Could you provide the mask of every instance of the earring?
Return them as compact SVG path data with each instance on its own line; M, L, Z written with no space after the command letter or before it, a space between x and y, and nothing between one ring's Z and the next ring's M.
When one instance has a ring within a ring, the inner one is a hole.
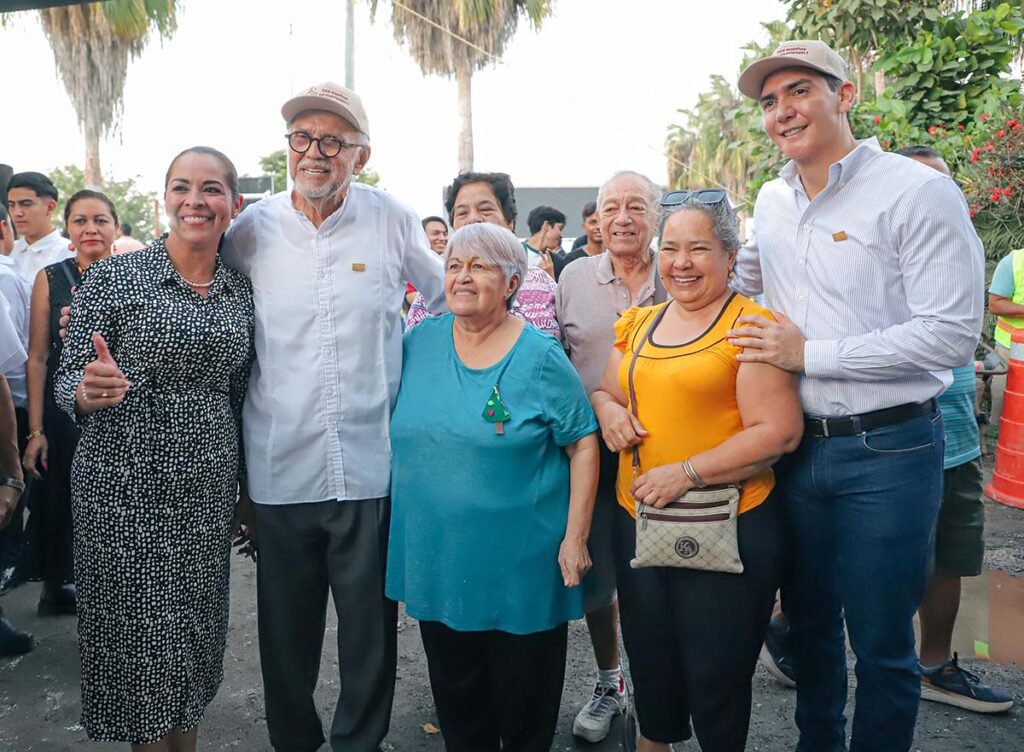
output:
M76 252L76 247L73 245L75 244L69 244L68 248L69 252Z

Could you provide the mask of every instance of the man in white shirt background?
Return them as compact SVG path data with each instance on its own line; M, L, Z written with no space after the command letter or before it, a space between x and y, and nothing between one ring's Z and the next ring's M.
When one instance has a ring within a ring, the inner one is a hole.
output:
M9 305L6 293L8 287L18 288L6 279L9 274L21 280L17 272L7 272L8 255L14 244L14 232L5 208L0 205L0 287L5 293L0 299L0 369L5 373L21 373L22 412L24 412L24 366L27 358L26 341L13 323L11 314L17 306ZM0 498L0 577L8 576L15 563L12 559L21 557L24 534L24 495L19 494L10 498ZM20 630L4 618L0 607L0 657L19 655L32 650L34 643L31 635ZM6 388L0 388L0 421L13 420L13 413L8 414L14 406ZM24 435L27 427L27 415L20 426L14 420L16 435L9 436L15 443L13 450L5 444L0 447L0 452L16 451L20 459L20 449L16 439ZM26 314L22 318L27 328L27 303L22 299ZM12 489L0 486L0 493L7 495ZM9 433L2 423L0 431L5 437ZM19 467L18 480L22 478Z
M10 256L15 244L15 235L10 216L5 208L0 207L0 305L3 309L3 315L9 321L21 347L27 354L29 326L29 307L31 296L31 283L22 277ZM25 546L23 530L25 499L23 495L5 532L0 533L0 592L23 581L24 571L18 571L23 564ZM26 374L26 359L8 358L3 373L6 378L13 400L18 429L19 451L23 450L23 437L28 433Z
M37 273L44 267L71 257L70 242L53 226L52 219L59 197L56 187L44 174L36 172L22 172L12 175L7 188L7 199L8 211L19 237L10 255L18 270L30 283L34 282Z
M270 744L279 752L313 752L325 741L313 696L321 658L328 590L338 615L338 666L341 688L329 736L334 752L376 752L389 727L396 671L396 604L383 596L385 558L390 516L390 459L389 420L401 375L402 302L408 280L424 297L431 310L443 306L443 267L412 210L383 191L352 181L370 159L369 121L358 94L334 83L310 87L283 105L290 172L295 188L249 206L229 228L222 251L223 260L252 279L256 320L256 356L243 413L243 431L252 515L258 535L257 583L260 652Z
M540 268L554 278L556 267L560 270L560 264L555 260L561 252L562 233L566 222L565 214L554 208L546 206L537 206L529 213L527 221L530 237L522 243L527 253L529 266Z
M844 620L856 658L857 689L850 752L907 750L911 747L921 689L912 620L925 591L932 538L942 493L943 425L934 400L952 381L951 370L973 357L983 314L983 252L959 189L950 178L902 156L882 152L875 138L857 142L848 123L855 92L842 59L820 41L791 41L747 68L739 79L740 92L761 102L764 129L790 161L758 194L754 212L756 236L738 255L735 288L747 295L763 293L777 320L742 316L729 339L744 349L738 360L770 363L801 375L800 388L806 419L801 447L780 462L778 476L791 561L782 592L797 683L798 752L844 751L847 684Z

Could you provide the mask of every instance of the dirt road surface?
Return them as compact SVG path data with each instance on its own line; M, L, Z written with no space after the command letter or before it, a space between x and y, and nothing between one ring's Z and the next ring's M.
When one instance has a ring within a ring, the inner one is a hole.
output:
M1024 512L987 502L986 563L993 573L990 578L975 578L981 585L966 592L956 639L962 662L982 674L986 682L1012 692L1018 704L1008 714L985 716L927 702L921 704L914 749L924 752L957 752L975 750L1015 752L1024 749L1024 656ZM90 743L79 724L79 669L74 617L40 619L34 615L40 585L28 584L4 596L3 604L13 622L34 633L38 644L34 652L18 659L0 659L0 752L124 751L128 745ZM236 558L232 574L232 603L224 682L200 729L200 749L268 752L257 644L254 564ZM437 726L416 622L403 615L399 625L399 655L396 700L387 747L397 752L443 752L441 735L424 730L427 723ZM585 626L578 622L570 625L569 654L560 722L553 750L623 750L620 720L606 741L597 746L575 741L571 734L572 716L591 693L593 661ZM748 749L769 752L792 750L798 737L792 720L796 693L777 684L759 666L754 679L754 702ZM333 614L329 619L317 698L326 725L339 689L334 639L338 626ZM699 749L695 741L677 745L679 752ZM974 659L976 652L991 654L993 660Z

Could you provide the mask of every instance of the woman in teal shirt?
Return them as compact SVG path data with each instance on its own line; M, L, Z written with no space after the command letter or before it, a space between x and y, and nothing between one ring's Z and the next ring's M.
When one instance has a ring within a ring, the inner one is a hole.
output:
M448 752L547 752L555 732L564 674L568 620L582 617L581 577L591 565L586 546L598 472L597 424L581 382L557 341L507 312L528 267L524 251L512 232L491 224L473 224L456 231L445 251L447 315L422 322L404 338L402 384L391 421L393 502L386 589L419 622L440 724Z

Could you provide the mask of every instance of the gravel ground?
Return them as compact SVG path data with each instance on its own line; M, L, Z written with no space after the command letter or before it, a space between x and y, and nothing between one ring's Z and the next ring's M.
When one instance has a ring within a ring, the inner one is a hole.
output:
M126 749L126 745L90 744L79 724L79 671L74 618L67 617L40 619L33 614L40 587L30 583L5 596L3 605L14 622L36 634L37 649L20 659L0 659L0 752L58 751L88 749L98 752ZM200 730L200 749L270 751L266 734L257 645L254 565L236 559L232 575L231 625L225 664L225 681ZM1024 700L1024 666L963 660L984 675L985 682L1011 691L1018 702L1011 712L996 716L975 715L942 705L922 702L914 749L930 752L1024 749L1021 704ZM396 699L388 745L398 752L443 752L442 738L428 725L436 723L416 621L403 616L399 625L399 657ZM589 695L593 666L588 637L582 622L570 626L568 666L555 750L587 749L602 752L622 749L622 722L616 722L611 736L598 746L575 741L570 732L573 714ZM748 749L775 752L794 749L797 736L792 719L796 693L777 684L758 666L754 681L754 704ZM986 563L992 569L1018 576L1024 575L1024 512L987 502ZM329 622L318 695L322 716L327 722L338 687L333 636L337 627L333 616ZM1007 617L1024 626L1024 595ZM677 745L680 751L698 749L695 742ZM1024 593L1024 581L1013 580L1019 594ZM1023 631L1015 631L1016 639L1024 642Z

